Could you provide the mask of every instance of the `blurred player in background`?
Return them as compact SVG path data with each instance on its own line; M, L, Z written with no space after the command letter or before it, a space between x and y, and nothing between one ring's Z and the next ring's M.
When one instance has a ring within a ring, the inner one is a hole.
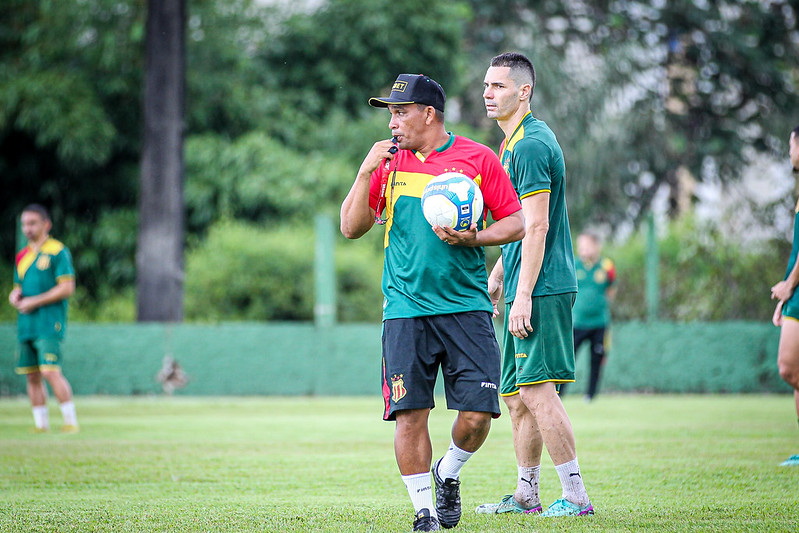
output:
M521 200L527 231L522 241L505 245L489 279L489 291L496 301L504 288L506 306L502 381L500 392L510 412L518 471L516 492L502 498L500 502L481 505L475 510L479 513L540 513L545 517L592 515L594 511L584 485L577 458L574 434L569 417L557 393L558 385L574 381L574 356L572 324L572 309L577 289L572 246L565 197L565 165L561 149L551 128L531 114L531 100L535 84L535 71L530 59L519 53L506 53L493 58L485 75L483 96L488 117L497 121L505 136L500 152L502 161ZM545 444L562 484L562 497L543 510L540 502L538 486L541 456Z
M794 224L793 246L786 272L785 279L774 285L771 290L771 297L778 300L773 317L773 324L781 328L778 356L778 367L780 375L784 381L793 387L796 407L797 420L799 424L799 293L795 290L799 282L799 262L797 256L799 249L799 201L797 201ZM795 175L799 177L799 125L791 131L789 142L789 151L791 164ZM791 456L781 464L785 466L799 466L799 454Z
M612 260L602 256L602 244L600 236L590 231L584 231L577 238L577 256L575 262L575 268L578 285L578 291L573 310L573 329L575 358L580 347L585 341L589 341L590 353L590 373L588 387L585 398L590 402L597 394L601 370L606 354L606 347L609 336L610 312L610 303L614 299L616 290L614 284L616 276L615 266ZM565 393L566 387L564 383L559 390L562 397Z
M9 296L9 301L18 311L18 337L19 341L17 373L27 377L27 393L31 401L36 432L49 431L49 418L47 404L47 392L43 380L49 384L60 405L63 418L62 432L78 432L78 426L71 386L62 373L60 344L66 332L68 300L75 290L75 277L70 252L62 243L50 237L51 220L46 208L37 204L32 204L24 208L21 217L22 230L28 242L26 247L17 254L15 261L14 286Z
M414 531L428 531L454 527L461 520L460 469L487 438L492 418L500 415L498 395L500 353L491 319L493 307L486 289L487 279L483 247L521 239L525 230L519 201L496 155L488 147L446 131L444 123L445 92L437 82L424 75L402 74L396 79L389 97L369 99L372 106L389 108L389 128L399 150L395 152L392 139L375 143L363 161L351 189L341 207L341 232L352 240L364 235L376 222L385 224L383 285L383 372L384 420L396 420L394 443L397 463L415 510ZM433 178L450 170L464 174L479 184L486 207L496 222L483 229L473 224L470 229L460 232L426 223L420 201L423 188ZM458 410L451 432L451 442L447 453L433 464L431 481L432 445L428 429L429 412L434 406L434 389L439 366L443 375L448 408ZM435 483L435 505L431 485ZM386 219L380 219L385 206Z

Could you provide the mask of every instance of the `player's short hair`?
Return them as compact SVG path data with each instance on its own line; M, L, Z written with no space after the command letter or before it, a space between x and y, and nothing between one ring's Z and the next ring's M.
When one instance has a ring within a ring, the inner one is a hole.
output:
M434 107L436 121L443 124L445 121L445 116L444 112ZM429 106L425 104L414 104L421 110L425 109L425 108Z
M531 60L521 53L513 52L508 52L495 56L490 63L491 67L510 67L510 76L518 85L531 84L531 98L534 91L536 80L536 74L534 66Z
M595 229L590 228L588 229L584 229L578 236L584 236L588 237L593 240L596 244L601 245L603 241L602 235Z
M798 138L799 138L799 125L798 125L790 132L794 135Z
M26 206L21 212L33 212L39 214L44 221L51 221L51 219L48 210L40 204L34 203Z

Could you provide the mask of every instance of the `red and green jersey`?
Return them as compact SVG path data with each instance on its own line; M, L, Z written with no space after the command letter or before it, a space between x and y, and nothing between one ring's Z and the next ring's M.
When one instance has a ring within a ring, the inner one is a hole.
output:
M510 137L504 140L500 149L501 160L520 199L544 192L549 193L549 229L546 237L545 252L541 269L532 294L533 297L559 294L577 291L572 245L565 196L565 166L562 151L554 134L545 122L535 119L529 111L522 119ZM522 240L502 245L505 297L506 303L512 302L515 298L521 264Z
M431 179L443 173L455 171L472 178L480 188L484 199L485 212L489 212L495 221L521 210L519 201L496 155L487 147L467 138L450 134L449 142L424 158L418 151L400 150L391 162L385 194L386 222L384 241L385 254L382 285L384 296L384 319L405 318L475 311L492 311L492 306L487 291L487 275L483 247L449 246L437 237L424 217L421 206L422 191ZM380 167L371 175L369 205L377 210L384 168Z
M591 265L584 264L578 257L575 263L579 292L573 307L573 324L576 329L590 329L604 327L610 323L610 311L607 296L607 290L615 281L616 275L614 262L608 258L602 258L597 262Z
M62 243L49 237L38 251L28 245L18 253L15 260L14 285L21 288L23 297L35 296L48 291L61 282L74 279L74 271L70 252ZM44 338L63 338L66 329L68 304L66 299L43 306L27 314L18 313L18 337L20 341Z

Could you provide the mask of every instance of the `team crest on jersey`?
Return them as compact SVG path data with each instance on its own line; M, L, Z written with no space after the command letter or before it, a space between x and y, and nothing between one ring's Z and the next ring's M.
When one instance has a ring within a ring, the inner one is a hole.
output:
M600 269L601 270L597 270L594 274L594 279L596 283L601 284L605 282L607 278L607 275L605 271Z
M510 158L508 158L504 161L503 166L503 167L505 171L509 176L510 174Z
M396 375L396 374L391 377L392 395L392 401L397 402L401 399L406 395L407 391L404 385L403 374Z
M43 254L36 260L36 265L39 270L46 270L50 267L51 261L51 256Z

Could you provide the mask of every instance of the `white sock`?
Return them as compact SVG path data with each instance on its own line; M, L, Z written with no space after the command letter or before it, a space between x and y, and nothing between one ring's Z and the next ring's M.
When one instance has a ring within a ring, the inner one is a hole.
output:
M531 467L517 466L518 470L517 487L514 498L517 502L527 509L531 509L540 505L539 490L539 483L540 465Z
M72 401L68 401L60 404L60 408L62 413L64 425L77 426L77 421L75 405Z
M49 419L48 408L45 404L44 406L34 406L32 409L36 429L49 429Z
M442 480L451 479L459 479L459 474L463 466L475 452L468 452L459 448L452 441L447 451L438 464L437 473Z
M580 506L587 506L590 502L580 472L577 457L575 459L566 463L555 466L562 485L562 498Z
M422 509L429 509L431 517L437 517L437 515L433 501L432 483L430 473L426 472L405 476L401 476L405 484L413 505L415 515Z

